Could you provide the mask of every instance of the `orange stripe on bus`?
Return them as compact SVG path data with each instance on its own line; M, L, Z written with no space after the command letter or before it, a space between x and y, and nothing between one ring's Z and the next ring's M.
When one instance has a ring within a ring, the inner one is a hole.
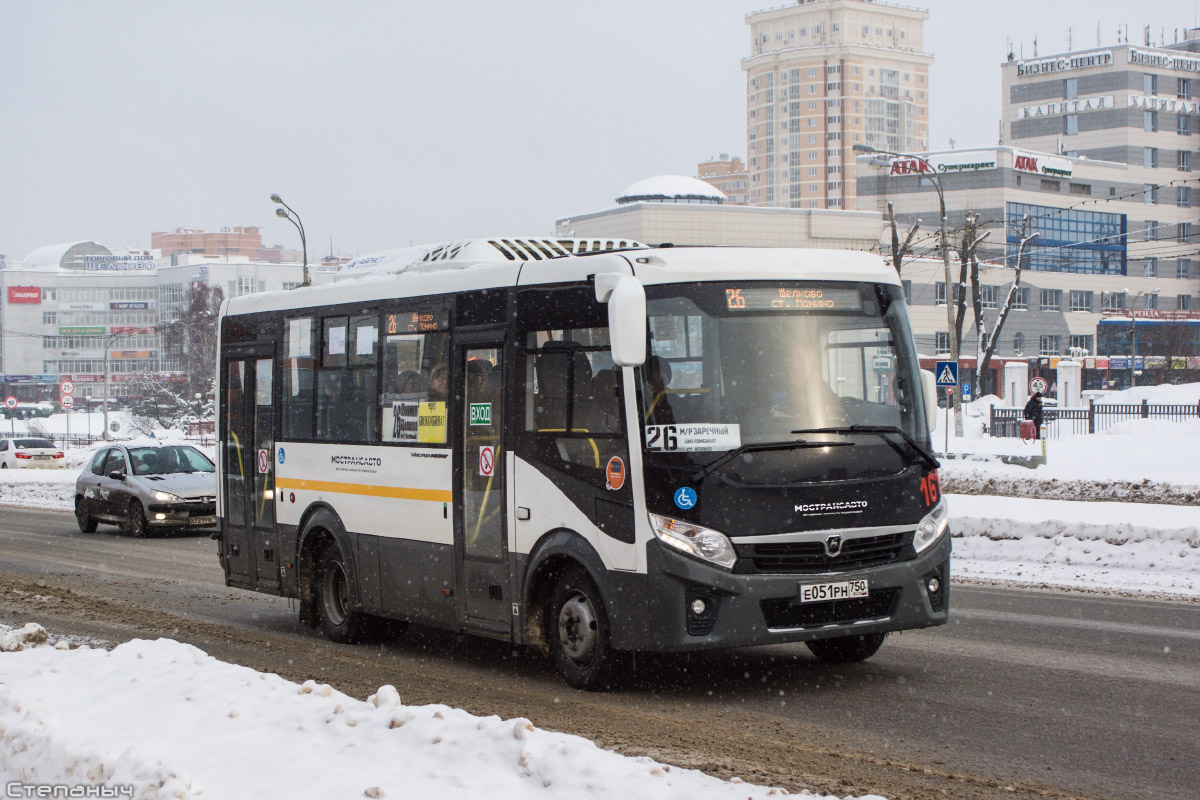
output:
M453 498L452 492L448 490L423 489L333 482L298 479L277 479L276 484L277 489L291 489L403 499L429 501L452 502Z

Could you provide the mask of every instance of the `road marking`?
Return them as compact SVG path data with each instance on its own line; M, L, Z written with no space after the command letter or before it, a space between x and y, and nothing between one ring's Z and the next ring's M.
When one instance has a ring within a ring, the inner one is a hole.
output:
M1049 627L1062 627L1078 629L1153 636L1158 637L1171 637L1192 640L1200 640L1200 630L1149 626L1138 624L1064 618L1051 616L976 609L956 609L951 612L952 618L960 618L1027 623Z

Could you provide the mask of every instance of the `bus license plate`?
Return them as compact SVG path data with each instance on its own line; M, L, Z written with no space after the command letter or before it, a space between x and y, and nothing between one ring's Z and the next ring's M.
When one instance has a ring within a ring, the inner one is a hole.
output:
M869 596L868 581L863 579L844 582L813 584L802 584L800 588L800 602L805 603L858 598L865 598Z
M204 516L202 517L194 517L190 519L190 524L199 526L202 525L214 525L216 522L216 516Z

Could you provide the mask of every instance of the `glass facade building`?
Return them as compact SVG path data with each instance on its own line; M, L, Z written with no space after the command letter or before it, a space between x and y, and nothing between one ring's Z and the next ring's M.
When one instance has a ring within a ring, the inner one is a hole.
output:
M1029 217L1029 233L1039 234L1027 247L1026 268L1035 271L1127 275L1127 217L1123 214L1057 208L1009 201L1006 206L1007 252L1008 263L1015 264L1019 249L1022 218Z

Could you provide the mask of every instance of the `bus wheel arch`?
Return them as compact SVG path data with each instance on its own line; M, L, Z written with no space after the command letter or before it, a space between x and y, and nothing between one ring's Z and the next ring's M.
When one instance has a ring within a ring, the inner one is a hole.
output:
M561 529L545 534L531 552L524 592L524 643L547 659L551 657L549 615L555 592L564 575L572 570L582 570L597 587L611 619L612 593L608 590L603 561L591 544L578 534L568 529Z
M331 546L340 552L350 589L352 603L357 604L356 576L349 536L339 518L328 506L319 505L306 511L299 527L301 532L297 548L299 611L300 622L313 629L320 626L320 614L318 604L318 586L322 556Z

